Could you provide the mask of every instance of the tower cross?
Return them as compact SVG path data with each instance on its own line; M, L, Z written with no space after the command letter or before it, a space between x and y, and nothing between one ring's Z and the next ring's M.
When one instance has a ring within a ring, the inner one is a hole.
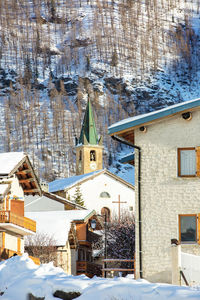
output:
M118 201L112 201L112 203L117 203L118 205L118 221L120 224L120 212L121 204L124 203L128 203L125 201L120 201L120 197L120 195L118 195L118 199L119 199Z

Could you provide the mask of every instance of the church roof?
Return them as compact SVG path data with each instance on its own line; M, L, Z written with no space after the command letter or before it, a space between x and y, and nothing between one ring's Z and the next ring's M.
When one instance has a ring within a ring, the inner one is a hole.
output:
M98 144L98 136L94 119L92 107L90 100L88 100L83 122L80 137L78 143L84 145L89 145L87 144L96 145Z
M97 171L81 175L74 176L67 178L58 179L49 183L49 192L51 193L56 192L61 190L65 190L65 189L74 185L75 184L77 184L83 180L96 174L102 171L103 170L98 170L100 171Z
M112 177L116 180L118 180L124 184L132 188L134 188L133 183L132 181L129 182L125 180L125 179L114 174L106 169L102 169L104 170L100 170L93 172L81 175L75 176L73 176L69 178L65 178L56 180L49 183L49 192L51 193L63 190L67 190L72 187L78 184L80 184L84 181L91 179L101 174L106 174Z

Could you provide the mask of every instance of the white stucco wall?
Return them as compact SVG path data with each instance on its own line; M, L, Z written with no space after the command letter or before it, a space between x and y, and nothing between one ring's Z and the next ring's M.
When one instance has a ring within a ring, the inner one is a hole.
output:
M10 250L18 252L17 251L18 249L17 250L18 241L17 243L18 239L16 236L15 236L8 233L5 233L5 248Z
M21 250L20 249L21 253L24 253L24 238L22 236L21 241L21 246L20 248Z
M19 199L20 200L24 200L24 195L23 188L20 186L19 181L15 175L14 176L12 179L10 194L10 196L11 200L13 196L17 196Z
M91 179L84 182L80 185L80 189L82 194L85 206L88 209L95 209L97 213L101 214L101 210L103 207L107 207L110 209L112 217L115 213L118 217L118 204L111 202L118 201L118 197L120 194L120 201L125 203L121 204L121 212L126 209L127 211L131 207L133 207L133 212L135 208L135 190L118 181L105 174L101 174ZM75 186L68 191L71 201L76 190ZM111 197L109 198L101 198L100 193L105 191L109 193Z
M193 112L193 117L191 121L186 121L180 115L171 117L147 126L147 132L143 133L135 129L135 144L141 147L141 197L142 219L142 255L143 277L152 281L156 281L171 282L171 239L174 238L178 239L178 215L183 214L200 213L200 207L199 193L200 187L200 177L190 178L184 178L178 177L177 152L177 148L200 146L200 111ZM137 197L136 206L136 274L139 277L139 256L138 211L138 199ZM196 244L182 244L182 251L200 255L200 245ZM137 173L138 167L138 152L136 149L136 186L135 184L136 196L138 193Z

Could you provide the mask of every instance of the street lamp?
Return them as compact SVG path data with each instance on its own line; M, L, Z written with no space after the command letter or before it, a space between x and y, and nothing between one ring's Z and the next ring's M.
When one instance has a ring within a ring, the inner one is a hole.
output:
M95 219L92 219L90 224L92 229L95 230L96 229L96 225L97 223Z

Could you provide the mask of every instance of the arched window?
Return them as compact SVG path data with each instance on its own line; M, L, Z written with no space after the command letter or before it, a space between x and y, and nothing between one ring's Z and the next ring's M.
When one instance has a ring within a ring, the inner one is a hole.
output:
M106 215L106 222L110 222L110 209L106 207L103 207L101 210L101 215L105 217Z
M95 150L91 150L90 153L90 161L96 161L96 151Z
M100 198L111 198L110 194L108 192L104 191L100 193Z
M80 149L79 154L79 161L83 160L82 159L82 151Z

